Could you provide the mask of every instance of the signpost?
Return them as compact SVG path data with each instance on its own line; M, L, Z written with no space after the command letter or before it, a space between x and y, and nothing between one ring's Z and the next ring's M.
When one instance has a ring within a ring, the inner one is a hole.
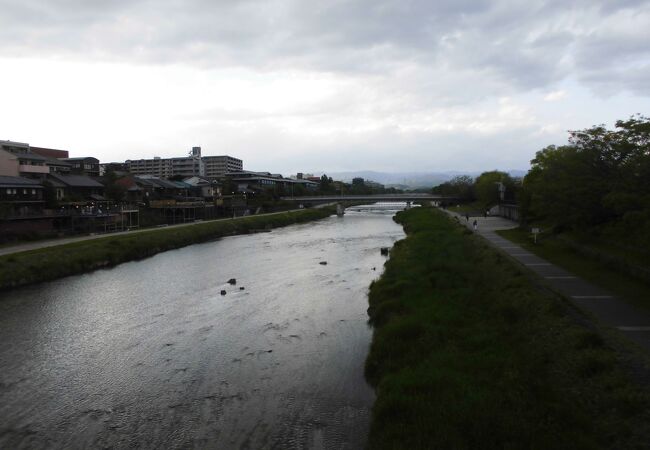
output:
M537 241L537 236L540 232L541 230L538 228L532 228L532 230L531 230L534 236L534 242L536 245Z

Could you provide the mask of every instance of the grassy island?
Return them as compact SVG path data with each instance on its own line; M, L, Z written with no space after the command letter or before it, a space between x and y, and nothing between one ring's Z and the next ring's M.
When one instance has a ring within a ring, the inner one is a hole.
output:
M382 277L371 286L369 315L375 332L366 364L366 376L377 392L368 444L370 449L543 449L642 448L649 442L648 389L632 382L613 351L598 333L578 323L581 319L560 299L534 284L530 276L465 228L456 224L440 211L422 207L399 213L395 219L404 226L407 237L394 246Z
M50 280L112 266L128 261L145 258L164 251L202 242L229 235L242 234L325 218L335 212L332 207L318 208L263 215L198 223L183 226L164 228L124 235L112 236L12 254L0 257L0 289L5 289Z

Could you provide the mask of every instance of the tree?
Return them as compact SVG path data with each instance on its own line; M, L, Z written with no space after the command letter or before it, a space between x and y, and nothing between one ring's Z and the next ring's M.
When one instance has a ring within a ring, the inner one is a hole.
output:
M474 189L474 179L468 175L461 175L453 178L449 181L437 186L431 189L433 194L455 197L462 202L469 202L475 200Z
M117 182L118 178L117 174L113 171L111 171L106 173L104 180L105 180L105 196L110 200L116 202L120 202L124 201L126 194L127 190L125 186L121 185Z
M644 217L650 217L650 157L650 119L642 116L634 116L625 121L616 121L616 130L608 130L602 124L583 130L570 132L569 145L558 147L550 146L538 152L531 162L532 168L524 180L524 196L527 200L526 209L532 214L566 228L582 228L616 221L636 214L639 229Z
M539 218L548 218L552 222L562 227L569 227L579 224L585 224L593 222L593 215L600 215L599 198L603 195L601 183L594 175L588 156L580 153L576 147L570 146L549 146L537 152L535 158L531 161L532 167L524 180L524 190L530 197L530 214Z
M46 180L42 183L44 188L43 191L43 199L45 202L46 209L47 208L53 209L58 208L59 204L56 193L56 189L51 182Z
M514 201L514 181L507 173L495 170L483 173L477 177L474 185L474 189L477 200L481 203L483 207L488 208L503 201Z
M328 176L324 173L321 177L320 182L320 189L321 193L330 193L334 192L335 188L333 186L333 181L331 177L326 177Z

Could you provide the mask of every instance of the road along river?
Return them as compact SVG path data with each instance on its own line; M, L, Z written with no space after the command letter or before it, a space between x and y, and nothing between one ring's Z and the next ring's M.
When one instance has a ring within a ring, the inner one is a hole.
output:
M380 275L384 260L379 251L403 237L403 230L391 220L391 213L352 212L343 216L252 235L232 237L162 253L145 260L123 264L114 268L0 293L0 448L85 448L89 447L202 448L325 448L363 448L374 394L363 378L363 367L372 332L367 323L367 287ZM237 285L226 283L235 277Z

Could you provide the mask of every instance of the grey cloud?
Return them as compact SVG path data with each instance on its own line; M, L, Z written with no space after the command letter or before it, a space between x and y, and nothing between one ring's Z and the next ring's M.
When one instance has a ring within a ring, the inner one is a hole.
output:
M206 67L243 66L259 70L309 70L395 77L404 63L416 65L424 73L443 78L454 72L463 73L474 72L477 83L485 88L516 91L545 88L571 76L589 83L610 72L604 63L626 63L648 56L648 29L630 30L614 26L598 29L617 21L617 14L633 11L648 14L647 0L580 0L572 2L535 0L520 3L484 0L360 0L356 1L238 0L120 0L116 1L60 0L5 0L0 18L0 52L12 55L60 56L85 59L96 58L153 63L183 63ZM626 77L616 77L611 87L618 90L643 88L643 84Z
M609 67L604 70L593 70L585 72L581 75L581 80L587 84L595 87L595 92L602 97L609 97L617 94L620 90L620 86L624 85L633 94L640 96L650 96L650 62L642 65L634 67L627 67L623 69L614 67ZM643 111L632 111L641 113Z

